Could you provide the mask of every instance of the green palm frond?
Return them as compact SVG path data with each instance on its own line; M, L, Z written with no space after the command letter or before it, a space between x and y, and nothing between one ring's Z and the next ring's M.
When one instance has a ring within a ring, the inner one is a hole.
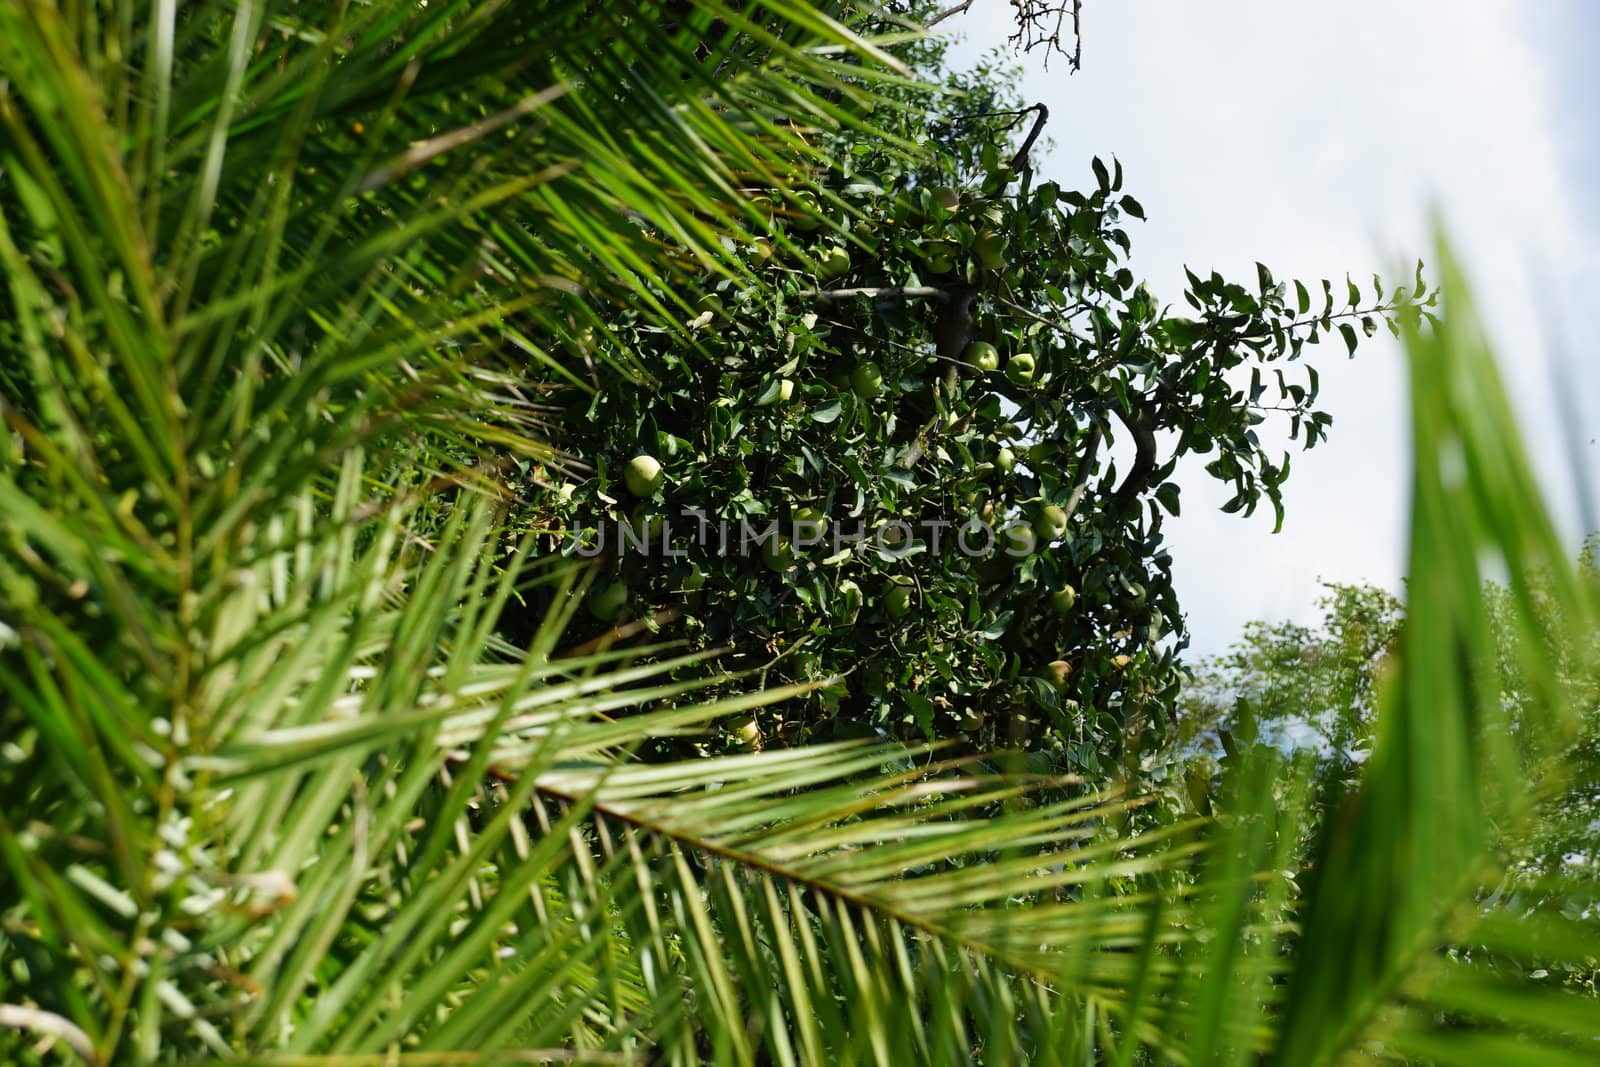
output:
M1538 988L1515 961L1597 959L1595 929L1579 907L1562 914L1562 898L1581 899L1576 886L1549 885L1542 906L1496 891L1523 835L1532 829L1537 801L1561 789L1587 709L1574 698L1583 690L1563 680L1594 677L1594 603L1550 521L1460 271L1443 255L1453 305L1437 331L1410 337L1415 461L1408 616L1397 674L1384 698L1376 743L1359 794L1334 813L1326 838L1278 1053L1279 1063L1328 1063L1353 1046L1386 1049L1440 1063L1484 1063L1514 1052L1516 1062L1574 1063L1592 1057L1597 1015L1592 997ZM1502 567L1510 580L1512 654L1527 693L1517 708L1507 698L1483 589L1485 562Z
M520 453L563 464L540 440L544 409L518 388L517 364L538 359L583 382L583 333L604 298L652 307L668 330L682 323L661 298L686 271L730 270L722 246L764 226L749 187L795 185L816 162L806 125L844 118L835 45L880 64L876 48L805 6L761 16L718 3L595 19L592 5L261 3L65 5L0 3L0 244L5 452L0 458L0 680L8 738L0 844L9 878L0 943L9 1023L57 1028L100 1059L149 1059L188 1049L224 1054L281 1044L286 1017L314 1044L301 993L328 984L328 953L361 935L348 907L308 912L324 882L354 906L381 857L414 845L429 866L468 872L505 839L486 832L461 856L450 847L491 761L609 754L640 731L607 713L666 700L679 706L648 718L652 730L681 729L785 694L769 693L686 706L695 685L662 681L683 659L635 669L620 655L553 658L570 598L528 649L507 649L492 628L522 575L496 518L504 481L490 456ZM540 565L533 579L573 586L578 573ZM427 814L441 830L401 844L408 825Z

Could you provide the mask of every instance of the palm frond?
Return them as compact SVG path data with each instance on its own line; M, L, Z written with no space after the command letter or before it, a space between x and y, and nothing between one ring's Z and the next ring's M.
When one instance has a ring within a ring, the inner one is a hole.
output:
M1594 674L1593 647L1580 643L1563 663L1561 634L1593 634L1594 607L1549 519L1460 272L1446 253L1449 312L1436 332L1410 336L1415 464L1408 615L1399 670L1383 700L1376 744L1359 794L1334 814L1319 867L1278 1056L1280 1063L1324 1063L1367 1041L1436 1062L1481 1063L1516 1045L1519 1062L1572 1062L1592 1052L1594 1007L1587 998L1536 990L1521 969L1461 965L1457 952L1528 960L1534 942L1561 928L1565 958L1594 957L1594 936L1587 922L1561 918L1559 906L1534 911L1493 893L1506 872L1506 851L1531 824L1534 801L1560 787L1585 713L1561 679ZM1528 697L1514 712L1506 697L1483 588L1485 560L1498 564L1510 578L1514 650Z

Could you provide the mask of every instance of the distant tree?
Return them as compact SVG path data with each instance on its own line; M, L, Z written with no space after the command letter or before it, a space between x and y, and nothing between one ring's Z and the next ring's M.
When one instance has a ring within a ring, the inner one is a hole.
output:
M1252 621L1225 654L1199 661L1183 691L1179 729L1172 743L1175 765L1181 765L1190 778L1190 800L1202 808L1217 765L1205 756L1226 758L1254 744L1314 752L1334 776L1351 781L1372 746L1380 691L1402 655L1406 608L1396 596L1373 585L1328 584L1318 604L1322 617L1314 624ZM1564 623L1549 614L1552 599L1541 574L1529 574L1528 603L1518 603L1516 590L1494 581L1480 591L1495 649L1502 707L1515 724L1550 685L1568 702L1589 713L1579 744L1570 754L1573 777L1559 795L1542 798L1544 812L1535 832L1516 842L1523 870L1539 876L1600 872L1600 852L1593 847L1600 821L1600 681L1585 671L1583 653ZM1558 651L1561 668L1553 677L1529 678L1523 656L1531 638ZM1577 561L1576 573L1594 589L1600 589L1600 534L1589 539ZM1537 632L1525 633L1530 610L1539 623ZM1593 633L1591 643L1600 648L1600 633Z
M1402 603L1391 593L1371 585L1328 584L1316 604L1322 615L1316 624L1251 621L1226 653L1195 663L1192 680L1184 687L1181 734L1192 743L1233 746L1261 739L1286 747L1311 747L1327 758L1346 763L1361 759L1369 745L1379 682L1398 641L1404 616Z

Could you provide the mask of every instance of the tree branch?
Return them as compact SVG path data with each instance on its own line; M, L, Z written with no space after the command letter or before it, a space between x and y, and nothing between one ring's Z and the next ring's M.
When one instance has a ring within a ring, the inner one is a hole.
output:
M975 0L963 0L963 2L957 3L939 12L924 24L924 29L930 29L940 23L956 15L964 13L971 8Z
M1020 172L1027 163L1029 154L1049 116L1048 107L1041 102L1022 109L1022 114L1032 111L1036 113L1033 125L1011 162L1012 169Z
M949 294L944 288L932 286L921 287L868 287L825 290L803 290L798 295L803 298L833 301L841 301L861 296L877 299L933 299L946 302L949 298Z
M970 286L956 285L946 291L947 297L935 327L935 343L938 356L951 362L941 379L940 389L947 402L953 402L957 393L962 354L972 339L973 323L973 309L978 297L977 291ZM936 436L940 417L936 394L933 414L921 428L899 465L908 471L925 456L929 442ZM970 420L970 413L956 424L963 428Z
M921 428L913 442L899 462L899 466L906 471L912 469L925 455L929 442L936 432L940 416L935 402L935 411ZM958 381L959 372L956 364L947 367L941 383L943 395L950 400L954 398ZM970 412L960 419L952 428L959 433L970 421Z
M1089 478L1092 474L1103 435L1100 425L1096 424L1091 428L1074 480L1069 498L1064 507L1066 520L1070 522L1086 491Z
M1114 494L1114 499L1120 507L1124 507L1148 488L1148 480L1157 467L1155 437L1143 420L1119 408L1113 408L1114 412L1128 429L1135 442L1135 458L1132 468Z

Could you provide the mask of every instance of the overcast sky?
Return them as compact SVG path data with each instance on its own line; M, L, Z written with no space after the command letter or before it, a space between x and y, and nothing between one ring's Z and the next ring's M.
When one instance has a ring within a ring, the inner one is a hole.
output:
M1086 0L1082 72L1024 57L1023 96L1049 105L1053 149L1038 170L1067 184L1088 185L1090 156L1118 157L1150 221L1133 225L1133 267L1165 301L1182 304L1183 265L1253 284L1257 259L1281 277L1355 277L1366 289L1374 270L1398 282L1418 257L1431 260L1430 217L1441 214L1474 282L1537 454L1564 456L1548 354L1559 338L1572 368L1589 485L1600 483L1600 262L1600 3L1584 0L1352 0L1316 5L1275 0ZM1384 331L1348 362L1338 343L1312 350L1322 371L1323 404L1335 417L1329 442L1294 458L1284 532L1273 537L1268 514L1245 520L1215 510L1231 494L1192 464L1182 473L1184 516L1169 528L1178 586L1200 653L1220 652L1251 618L1312 620L1319 579L1401 587L1408 467L1405 388L1400 352ZM1011 25L1007 0L980 0L957 24L956 67L1003 43ZM1570 469L1554 458L1545 471L1574 544L1582 525Z

